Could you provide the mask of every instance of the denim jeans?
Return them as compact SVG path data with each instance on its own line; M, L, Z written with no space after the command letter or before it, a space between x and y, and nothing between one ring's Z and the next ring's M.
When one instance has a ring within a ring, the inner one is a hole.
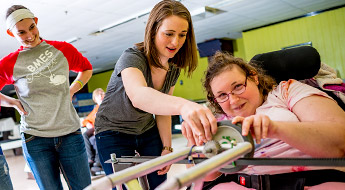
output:
M11 181L9 172L9 168L4 155L3 155L1 150L0 156L0 189L3 190L13 190L12 182ZM0 148L1 149L1 146Z
M89 163L95 162L96 163L100 163L100 162L99 158L96 144L96 140L93 131L94 133L94 128L93 130L88 129L83 135L86 151ZM89 132L91 131L92 133Z
M162 151L163 146L159 134L157 126L154 126L153 128L140 135L132 135L114 131L106 131L96 134L96 142L101 163L104 170L107 175L113 173L112 165L104 162L110 159L110 154L115 152L117 157L126 156L135 156L135 150L142 156L160 156ZM158 175L156 170L147 176L150 188L151 189L155 189L159 185L167 179L166 175Z
M61 190L63 189L60 177L60 169L66 181L69 189L80 190L91 184L91 177L83 138L79 129L78 131L64 136L47 138L48 137L40 137L29 135L22 133L21 136L22 139L24 156L32 171L40 190L48 189L49 190Z

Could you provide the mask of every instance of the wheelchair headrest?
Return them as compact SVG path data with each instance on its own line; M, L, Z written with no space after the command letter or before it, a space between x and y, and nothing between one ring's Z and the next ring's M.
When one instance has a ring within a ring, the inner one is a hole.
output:
M288 49L271 52L255 55L250 61L260 65L261 65L264 70L266 70L267 74L275 78L276 82L278 83L283 80L294 79L299 80L308 79L314 77L318 72L320 68L321 63L320 56L316 49L310 46L302 46L294 48Z

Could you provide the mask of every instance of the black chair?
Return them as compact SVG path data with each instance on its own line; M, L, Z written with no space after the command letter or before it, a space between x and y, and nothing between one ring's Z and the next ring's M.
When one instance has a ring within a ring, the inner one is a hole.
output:
M271 76L276 79L277 83L284 80L293 79L299 80L308 79L314 77L318 72L320 68L321 64L320 56L317 50L310 46L301 46L299 47L276 51L260 54L255 55L251 60L251 62L254 62L262 66L263 69L267 71L267 74Z
M317 74L320 69L321 63L320 55L316 49L310 46L302 46L294 48L276 51L260 54L255 55L250 61L261 66L265 70L267 74L273 77L278 84L281 81L285 81L289 79L293 79L300 80L309 79L313 77ZM345 103L332 92L323 90L319 87L315 87L323 91L336 100L339 106L345 111Z

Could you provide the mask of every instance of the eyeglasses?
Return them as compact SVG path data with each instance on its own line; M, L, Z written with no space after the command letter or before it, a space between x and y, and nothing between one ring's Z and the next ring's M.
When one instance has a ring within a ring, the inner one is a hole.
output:
M214 101L218 103L222 103L228 100L231 93L231 95L239 95L245 92L247 84L247 77L246 75L245 83L243 84L237 84L231 92L227 94L228 93L223 93L218 96L214 98Z

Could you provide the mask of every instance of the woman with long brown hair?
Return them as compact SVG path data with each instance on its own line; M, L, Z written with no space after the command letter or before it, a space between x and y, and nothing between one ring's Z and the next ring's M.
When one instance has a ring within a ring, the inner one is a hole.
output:
M172 96L176 82L182 68L190 75L197 66L197 52L191 16L186 7L180 2L173 0L164 0L155 5L150 14L146 27L144 41L125 51L116 63L115 68L108 85L105 97L98 111L95 124L96 140L101 162L106 174L112 173L112 169L110 164L103 163L110 158L110 154L115 152L118 157L125 156L133 156L136 150L142 156L158 156L167 154L173 151L171 147L171 115L181 115L184 120L192 125L199 140L204 142L211 139L213 134L216 130L216 120L211 111L203 106L179 97ZM149 186L153 189L165 180L169 167L157 171L148 175Z

